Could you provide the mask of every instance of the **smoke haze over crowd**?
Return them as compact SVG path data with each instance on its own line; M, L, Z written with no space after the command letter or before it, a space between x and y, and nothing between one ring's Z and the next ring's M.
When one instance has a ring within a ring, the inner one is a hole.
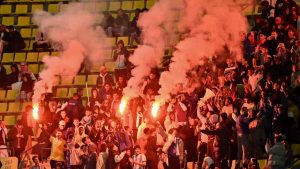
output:
M62 46L62 51L58 57L54 56L48 56L44 57L43 61L45 64L45 68L39 75L41 80L35 83L34 91L33 102L37 103L41 96L46 90L45 85L51 91L52 87L57 84L57 77L60 76L63 78L73 78L77 73L83 61L87 60L92 63L102 62L105 54L105 48L109 47L107 41L105 33L102 28L96 26L102 18L99 12L95 12L93 6L94 3L88 3L80 2L78 3L72 3L68 5L65 10L54 15L44 11L35 13L33 19L34 23L38 25L41 32L45 33L51 41Z

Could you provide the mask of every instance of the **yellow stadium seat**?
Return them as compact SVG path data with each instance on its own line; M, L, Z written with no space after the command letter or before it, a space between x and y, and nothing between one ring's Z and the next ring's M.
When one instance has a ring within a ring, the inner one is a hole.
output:
M33 28L32 31L32 35L33 37L37 34L38 30L38 28Z
M121 8L121 3L116 1L116 2L111 1L109 4L109 11L116 11Z
M20 112L21 110L21 106L20 102L9 102L8 104L8 108L7 112Z
M90 70L92 72L99 72L100 70L101 65L97 64L96 64L92 65L92 66Z
M27 53L26 62L37 62L38 60L38 53L36 52L29 52Z
M13 62L14 58L14 53L3 53L2 58L2 63L4 63Z
M107 2L97 2L97 4L96 2L94 7L96 8L94 8L96 12L97 11L106 11L107 9Z
M107 71L112 72L114 72L115 68L115 62L111 61L107 62L105 62L105 66L107 70Z
M39 73L39 69L38 64L29 64L28 67L31 72L35 74L38 74Z
M83 97L90 97L91 95L91 89L93 88L87 87L89 88L84 88L83 91Z
M69 4L61 4L57 6L59 7L58 8L59 12L64 11L67 9L68 5Z
M88 75L87 82L88 85L96 85L98 75Z
M146 8L150 9L154 4L155 2L155 0L147 0Z
M0 90L0 100L4 100L6 96L6 90Z
M82 101L83 106L87 106L87 101L88 100L84 99Z
M68 76L62 76L61 79L61 85L72 85L73 79L72 77Z
M25 62L26 58L26 53L22 52L23 53L15 53L15 57L14 62Z
M25 111L26 107L30 105L31 107L32 103L33 102L23 102L21 105L21 111Z
M76 77L75 75L74 81L74 85L84 85L86 81L86 76L84 75L77 75Z
M61 54L58 52L51 52L51 56L59 56Z
M12 6L10 5L0 5L0 14L11 14Z
M5 67L7 75L8 74L12 73L11 72L11 65L2 65Z
M6 125L10 126L15 125L16 122L15 117L16 116L8 115L10 116L7 115L3 117L5 118L3 119L6 124Z
M38 61L42 62L40 61L42 61L44 56L49 56L49 52L39 52L38 57Z
M121 40L123 41L125 46L128 46L129 42L129 37L118 37L117 39L117 43L120 39Z
M16 100L18 96L18 94L19 92L16 90L7 90L6 100Z
M39 72L41 72L44 68L44 64L39 64Z
M122 9L125 10L132 10L133 8L133 1L123 1L122 4Z
M0 112L2 113L7 111L7 103L5 101L4 103L0 103Z
M14 16L9 16L5 17L2 17L2 24L7 25L14 25Z
M106 59L112 59L112 49L108 49L104 51L104 55L103 58Z
M134 1L133 9L137 9L137 8L141 9L145 7L145 3L144 0L139 0L141 1Z
M28 12L28 5L26 4L17 4L16 7L15 13L18 14L24 14Z
M29 50L30 44L30 40L24 40L25 45L25 49Z
M259 166L259 167L263 169L264 168L265 168L267 161L268 160L264 159L262 160L258 160Z
M53 13L57 13L59 10L58 4L49 4L48 7L48 12Z
M291 148L293 151L293 155L300 154L300 144L293 144L292 143Z
M31 28L22 28L20 32L23 38L31 38L32 37L31 32L32 32Z
M32 4L31 9L32 12L41 11L45 10L44 9L44 8L43 4Z
M30 17L28 16L20 16L18 17L18 21L17 25L20 26L29 26L30 24Z
M116 46L116 37L111 37L109 38L108 39L108 40L111 44L112 46Z
M68 97L72 97L74 93L78 92L77 91L77 88L69 88L68 93Z
M68 90L67 88L57 88L56 95L56 97L61 98L67 98Z

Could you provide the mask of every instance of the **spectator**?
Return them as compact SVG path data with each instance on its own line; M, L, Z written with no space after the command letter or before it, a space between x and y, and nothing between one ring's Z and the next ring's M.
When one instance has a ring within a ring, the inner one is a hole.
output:
M96 151L97 149L96 145L93 144L89 146L89 154L87 160L85 164L85 168L88 169L96 169L97 159L97 155Z
M91 97L89 99L88 105L89 107L94 108L95 106L99 106L100 108L102 101L97 90L98 89L93 88L91 91Z
M120 8L117 12L117 16L115 20L114 19L113 34L116 36L124 36L128 34L129 24L129 16L121 9Z
M249 117L248 110L247 108L241 108L243 109L239 112L241 113L238 117L238 118L236 122L238 147L238 153L237 155L239 160L243 159L241 160L245 161L250 159L250 154L249 139L250 141L249 133L250 135L249 123L255 119L253 117Z
M8 32L7 41L6 39L7 44L4 47L4 52L18 52L25 48L25 43L21 35L14 27L15 26L9 25L11 26L7 26Z
M10 67L11 69L11 73L7 75L6 81L6 85L8 88L11 87L12 84L17 82L19 81L18 77L19 79L19 70L17 65L16 64L12 64Z
M138 145L134 147L135 154L133 155L132 159L133 169L145 169L146 167L146 157L145 155L141 153L141 150L140 145L139 147Z
M268 144L266 150L267 148L267 153L269 154L268 161L268 167L270 167L272 169L276 169L285 168L286 150L282 142L283 141L282 136L277 136L275 139L275 145L273 145L270 149L270 143Z
M178 135L176 129L170 129L168 133L168 138L164 146L163 147L163 151L167 152L168 153L169 167L173 169L180 169L180 166L182 158L181 158L183 154L180 151L180 150L184 145L183 141L179 138L176 136Z
M50 47L50 45L47 37L46 34L40 31L38 31L35 36L35 40L33 44L33 51L48 51Z
M75 118L81 119L84 115L83 113L83 109L84 109L82 104L79 100L79 97L77 93L76 93L72 95L74 96L65 104L67 105L65 111L66 109L67 115L70 119L71 121Z
M33 165L29 168L32 169L47 169L41 164L40 164L38 156L34 156L32 157Z
M6 26L2 24L0 24L0 54L2 54L4 50L5 46L6 44L7 46L8 41L7 43L8 39L8 33L6 29Z
M6 126L4 121L0 121L0 157L2 158L10 156L8 154L8 150L6 149L7 147L7 138L8 130Z
M109 11L104 11L103 14L104 17L102 22L101 25L106 32L107 35L111 37L113 36L113 28L115 19L113 17Z
M24 74L28 74L30 75L30 79L33 81L36 81L37 80L34 74L29 70L28 65L26 62L21 62L20 65L20 70L18 78L18 81L21 81L22 79L22 75Z
M14 149L14 156L16 156L19 160L21 157L21 153L23 153L27 144L28 136L28 129L20 122L22 121L17 121L16 125L8 132L8 137L10 141L11 145Z
M65 144L66 146L66 142L63 138L62 132L58 130L55 133L55 137L51 136L50 135L51 149L50 161L51 169L56 169L57 167L58 166L62 164L63 165L65 161L64 150Z
M214 152L215 166L220 167L221 167L220 161L221 163L221 161L229 159L229 150L230 144L229 140L230 138L230 134L229 130L226 125L227 121L226 123L227 118L226 114L223 114L221 117L223 118L222 122L218 123L217 122L216 129L214 130L201 130L202 133L210 135L215 135L214 145Z
M114 85L114 81L112 77L112 76L107 73L107 70L105 66L101 66L100 71L100 73L98 77L97 78L97 84L96 82L97 87L101 88L99 89L104 88L105 83L106 84L110 84L112 86Z
M7 74L6 76L6 70L2 64L0 62L0 89L2 89L6 88L6 78Z
M22 74L22 80L21 80L22 82L20 92L20 100L23 101L27 101L31 100L32 95L33 93L33 89L34 85L29 74Z
M117 43L117 48L114 52L113 58L115 62L115 75L117 79L121 76L126 78L127 80L128 76L127 74L128 72L128 67L127 69L129 53L124 45L124 44L123 40L119 40Z
M138 8L136 9L135 10L135 15L130 23L130 40L129 45L132 46L133 46L134 41L137 41L135 42L140 43L140 39L139 38L141 34L141 32L139 28L137 23L140 15L141 14L141 10Z
M97 167L95 168L100 169L106 169L106 163L108 155L108 149L106 144L104 142L103 145L102 143L100 147L100 151L97 161Z

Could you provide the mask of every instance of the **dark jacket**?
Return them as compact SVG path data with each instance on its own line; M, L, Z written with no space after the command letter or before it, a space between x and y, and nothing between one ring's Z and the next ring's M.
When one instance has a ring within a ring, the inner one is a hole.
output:
M112 76L107 73L107 74L104 75L100 74L97 78L97 84L96 82L97 86L105 87L103 86L106 84L110 84L112 86L114 85L114 81Z
M214 146L214 151L218 151L224 153L226 153L228 150L229 145L230 147L230 132L228 128L224 125L225 126L220 126L220 128L213 130L201 130L202 133L209 135L215 135L215 138L213 146Z
M237 134L237 135L250 134L250 131L249 126L250 122L254 120L256 118L249 118L244 115L240 115L239 117L238 115L238 118L236 122Z
M25 135L24 136L23 138L19 138L19 140L17 139L16 135L18 134L18 130L16 126L14 127L8 132L8 136L10 143L12 147L17 148L18 144L19 141L20 146L21 149L25 149L26 145L27 145L28 135L28 129L25 127L23 127L21 131L21 135Z

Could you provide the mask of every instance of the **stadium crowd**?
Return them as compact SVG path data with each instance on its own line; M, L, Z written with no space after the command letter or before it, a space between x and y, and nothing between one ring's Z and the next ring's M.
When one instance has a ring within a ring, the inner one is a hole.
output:
M205 64L192 69L187 75L190 79L187 83L178 84L175 92L165 104L161 105L158 117L152 117L151 112L151 106L160 87L159 82L159 70L153 69L141 86L139 97L129 100L125 112L120 114L119 107L122 97L122 91L126 86L126 82L130 76L131 65L128 60L130 55L123 42L119 41L114 53L115 67L115 74L109 74L104 66L101 67L97 82L92 90L86 106L83 105L83 89L79 88L72 98L64 102L54 98L50 93L45 93L39 104L39 122L34 121L31 115L33 110L32 106L28 106L17 124L8 131L3 120L1 124L0 146L4 147L9 144L14 150L13 155L19 158L22 168L41 169L46 160L50 159L51 168L92 169L167 169L196 168L209 169L216 168L229 169L234 159L240 168L259 169L258 160L268 158L267 166L272 169L282 169L290 165L292 158L292 151L289 143L295 139L299 128L300 88L300 46L299 35L300 23L298 7L293 0L278 0L273 8L265 0L262 4L262 15L255 17L255 25L250 32L244 35L243 47L244 51L244 62L237 62L227 56L219 56L211 60L205 60ZM34 82L39 79L28 69L26 63L11 66L11 73L7 75L4 66L0 67L0 86L7 89L16 82L23 81L20 90L20 101L27 101L31 99ZM136 25L139 9L134 20L130 25L128 16L120 9L117 19L113 19L109 13L105 13L106 23L102 25L110 36L117 35L125 35L130 36L139 42L138 38L140 31ZM37 135L37 144L30 149L33 135ZM0 156L8 156L7 149L0 149ZM36 155L29 159L29 152Z

